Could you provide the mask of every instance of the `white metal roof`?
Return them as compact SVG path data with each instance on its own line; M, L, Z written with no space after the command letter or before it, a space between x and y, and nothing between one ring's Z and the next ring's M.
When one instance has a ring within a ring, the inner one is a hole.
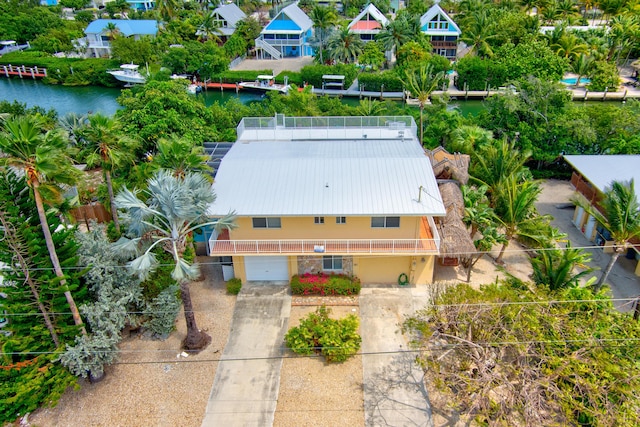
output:
M632 179L634 179L636 195L640 201L640 155L565 155L563 158L599 190L603 193L607 191L613 181L629 182Z
M225 214L232 210L243 216L376 216L391 215L400 216L445 215L445 211L429 159L415 137L375 139L362 138L340 139L268 140L262 139L236 142L222 160L213 187L218 197L207 213L213 216ZM274 132L269 128L260 132ZM420 195L420 186L424 189Z

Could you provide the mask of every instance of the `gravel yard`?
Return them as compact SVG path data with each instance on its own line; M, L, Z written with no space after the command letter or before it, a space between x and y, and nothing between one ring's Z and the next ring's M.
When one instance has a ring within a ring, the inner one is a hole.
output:
M295 353L288 351L287 355L292 357L284 359L281 371L279 397L273 426L284 427L315 427L364 426L362 375L362 361L360 356L353 357L343 363L326 364L323 357L295 357ZM316 306L297 306L293 305L287 329L300 325L300 319L315 311ZM359 314L358 306L331 306L331 318L342 318L349 314Z
M230 321L236 297L227 295L219 268L208 265L202 267L206 280L192 283L191 292L198 326L212 336L212 343L201 353L183 358L175 357L181 353L180 344L186 333L184 316L180 313L177 323L177 330L165 341L152 340L138 336L125 339L121 344L122 353L118 363L105 369L107 374L102 382L94 384L81 380L79 390L67 390L56 407L38 410L29 417L29 424L36 426L168 426L200 426L204 413L220 355L228 338Z

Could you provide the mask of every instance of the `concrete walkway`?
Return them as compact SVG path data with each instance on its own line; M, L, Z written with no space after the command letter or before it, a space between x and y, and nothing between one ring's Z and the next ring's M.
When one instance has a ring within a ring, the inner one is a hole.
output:
M255 284L244 285L237 299L231 324L229 338L217 370L202 427L267 427L272 425L276 408L279 390L283 351L283 342L290 314L291 302L287 285Z
M361 323L363 373L365 421L365 426L419 426L424 427L433 426L432 414L427 391L425 387L422 371L415 362L416 352L403 352L410 349L406 337L400 332L400 327L407 316L412 315L426 304L427 298L426 286L414 288L399 288L395 286L363 287L359 299Z

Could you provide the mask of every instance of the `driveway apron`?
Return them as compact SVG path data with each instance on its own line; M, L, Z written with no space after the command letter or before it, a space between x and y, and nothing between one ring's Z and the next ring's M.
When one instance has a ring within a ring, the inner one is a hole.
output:
M414 360L418 353L405 351L410 350L407 339L400 331L401 325L407 316L414 314L414 307L421 308L426 300L425 290L413 288L383 287L366 287L361 290L360 303L364 392L365 426L432 426L433 424L428 396L424 383L423 373Z
M237 426L250 427L272 427L278 398L282 361L284 336L290 315L291 301L286 285L279 285L255 283L243 286L235 306L229 338L218 366L202 427L233 427Z

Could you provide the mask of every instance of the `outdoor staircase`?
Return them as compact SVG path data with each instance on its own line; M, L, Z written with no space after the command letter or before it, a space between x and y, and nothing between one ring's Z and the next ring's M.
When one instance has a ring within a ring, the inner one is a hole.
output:
M279 50L275 48L261 38L256 38L255 41L255 47L258 49L262 49L269 54L272 58L277 60L281 58L283 56L282 55Z

